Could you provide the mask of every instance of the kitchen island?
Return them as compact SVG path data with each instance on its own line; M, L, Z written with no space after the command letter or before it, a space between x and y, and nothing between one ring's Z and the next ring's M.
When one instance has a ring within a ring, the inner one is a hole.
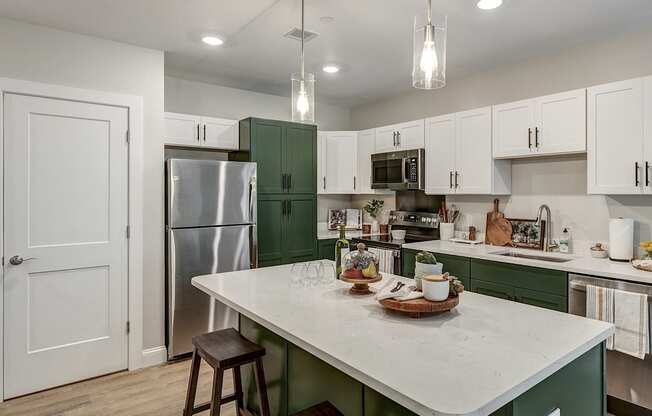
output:
M243 335L266 347L265 367L273 414L286 416L323 400L330 400L346 415L481 415L546 416L559 407L564 415L602 415L606 413L604 383L604 340L613 333L613 325L472 293L463 293L458 307L453 311L416 320L385 310L370 296L356 297L348 293L349 285L333 279L315 283L291 274L291 265L284 265L260 269L194 277L193 285L241 313L240 329ZM247 405L256 409L255 397L247 396Z

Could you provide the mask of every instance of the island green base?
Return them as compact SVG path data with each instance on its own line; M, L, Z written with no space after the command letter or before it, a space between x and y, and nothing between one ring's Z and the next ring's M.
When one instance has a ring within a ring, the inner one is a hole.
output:
M271 416L287 416L321 402L328 401L338 408L345 416L411 416L416 414L277 335L264 327L241 315L240 320L240 331L242 335L266 348L266 355L263 360L270 404ZM559 407L562 415L606 415L606 409L604 377L604 343L595 347L523 394L490 416L546 416ZM252 369L246 366L242 369L246 408L260 415Z

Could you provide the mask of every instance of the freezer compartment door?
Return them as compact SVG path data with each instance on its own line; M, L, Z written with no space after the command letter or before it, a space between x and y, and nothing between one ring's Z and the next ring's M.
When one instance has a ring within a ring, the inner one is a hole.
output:
M256 163L205 160L169 159L167 163L167 190L168 196L167 223L170 228L242 224L255 223L255 209Z
M168 231L168 299L167 316L168 324L167 339L169 359L192 351L191 337L219 329L237 326L237 313L199 290L192 286L191 280L194 276L240 270L249 269L252 261L252 236L255 232L255 226L225 226L189 229L179 229Z

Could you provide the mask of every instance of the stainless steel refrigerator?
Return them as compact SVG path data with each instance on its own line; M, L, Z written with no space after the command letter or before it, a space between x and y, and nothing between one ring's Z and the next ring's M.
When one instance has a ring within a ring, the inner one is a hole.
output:
M190 278L200 275L255 268L257 263L256 202L256 163L246 163L208 160L168 159L166 167L166 177L167 315L167 344L168 358L174 358L192 351L191 338L196 335L219 329L237 326L237 313L192 286Z

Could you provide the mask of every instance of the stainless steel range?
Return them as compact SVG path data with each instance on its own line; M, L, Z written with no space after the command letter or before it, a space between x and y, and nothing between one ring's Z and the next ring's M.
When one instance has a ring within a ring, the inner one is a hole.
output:
M392 238L391 234L371 235L364 235L358 238L352 239L353 243L363 242L368 248L379 250L381 254L393 257L393 266L390 271L394 274L402 275L401 256L401 248L403 244L422 241L435 240L439 239L439 228L440 218L438 214L427 212L395 211L390 211L389 223L392 230L406 230L406 237L402 240L397 240Z

